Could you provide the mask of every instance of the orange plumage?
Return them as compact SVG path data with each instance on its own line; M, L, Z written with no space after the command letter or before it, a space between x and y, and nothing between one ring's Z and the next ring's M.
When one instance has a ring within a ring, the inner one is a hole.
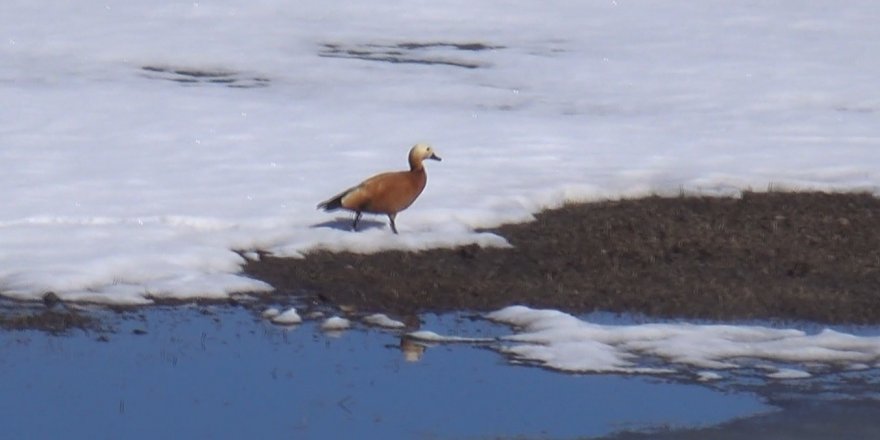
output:
M427 176L423 163L425 159L442 160L434 152L431 146L424 144L416 144L410 151L408 156L410 171L389 172L378 174L367 179L356 186L350 188L323 202L319 203L317 207L326 211L332 211L338 209L344 209L355 212L355 217L352 228L357 231L357 225L362 213L385 214L389 217L391 229L396 234L398 233L395 223L397 213L409 207L417 198L426 186Z

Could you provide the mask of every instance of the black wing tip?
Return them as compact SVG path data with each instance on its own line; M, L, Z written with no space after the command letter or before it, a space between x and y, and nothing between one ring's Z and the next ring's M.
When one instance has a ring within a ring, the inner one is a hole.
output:
M322 209L327 212L335 210L341 208L342 204L341 197L338 197L333 199L322 202L316 205L316 209Z

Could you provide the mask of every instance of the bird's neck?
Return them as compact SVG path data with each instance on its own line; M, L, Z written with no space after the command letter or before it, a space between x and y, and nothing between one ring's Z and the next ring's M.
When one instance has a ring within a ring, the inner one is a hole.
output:
M423 165L422 160L417 159L412 157L409 158L410 171L415 172L421 171L425 170Z

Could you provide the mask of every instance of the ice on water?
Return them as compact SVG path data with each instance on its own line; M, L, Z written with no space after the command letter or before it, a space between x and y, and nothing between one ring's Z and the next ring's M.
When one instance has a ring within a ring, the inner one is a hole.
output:
M236 292L262 292L270 286L240 275L241 265L259 249L293 257L315 248L369 252L388 248L415 249L462 244L505 245L504 239L473 229L531 218L536 211L570 201L692 190L721 195L776 185L825 189L865 189L876 192L880 178L880 89L872 86L880 74L880 5L866 0L831 6L822 2L781 1L759 7L722 1L597 2L453 1L353 4L265 1L132 2L51 0L42 2L7 1L0 16L0 222L0 295L33 300L50 291L69 301L142 304L158 298L224 297ZM316 212L314 204L378 171L404 168L407 148L418 141L432 142L445 161L429 164L429 186L415 205L397 218L401 236L393 236L379 217L358 235L345 230L351 217Z
M321 329L327 331L340 331L345 330L351 327L351 323L348 319L337 316L333 316L323 321L321 325Z
M271 314L273 316L268 316L272 322L281 325L293 325L302 323L302 319L298 312L295 308L291 307L283 312ZM264 311L263 315L266 316L266 312Z
M762 371L767 377L777 379L798 379L812 376L810 371L826 372L880 367L880 336L857 336L828 329L812 334L796 329L781 329L762 326L736 325L706 325L670 323L622 325L606 325L591 323L560 311L531 309L523 306L511 306L486 315L489 319L512 326L517 331L513 334L502 338L501 351L521 361L531 362L553 369L570 372L622 373L641 373L656 374L696 372L698 380L716 380L722 377L717 371L747 368ZM651 366L657 359L663 360L663 367Z
M376 313L364 317L363 321L368 324L374 326L391 329L397 329L406 328L406 323L393 319L386 315L381 313Z

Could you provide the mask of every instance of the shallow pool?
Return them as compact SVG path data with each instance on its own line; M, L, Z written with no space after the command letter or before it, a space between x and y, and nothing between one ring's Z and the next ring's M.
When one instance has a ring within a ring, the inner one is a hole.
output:
M417 355L402 351L400 333L356 323L353 329L333 335L322 332L314 320L292 328L277 327L244 308L218 306L193 308L151 308L120 315L102 311L113 332L73 332L62 336L32 331L0 332L0 423L7 438L435 438L535 437L564 438L607 435L618 431L713 425L735 418L773 410L758 393L712 389L696 383L680 383L664 378L623 375L571 375L511 363L497 352L479 345L458 344L434 346ZM459 315L423 316L424 328L452 334L490 335L507 330L503 327Z

